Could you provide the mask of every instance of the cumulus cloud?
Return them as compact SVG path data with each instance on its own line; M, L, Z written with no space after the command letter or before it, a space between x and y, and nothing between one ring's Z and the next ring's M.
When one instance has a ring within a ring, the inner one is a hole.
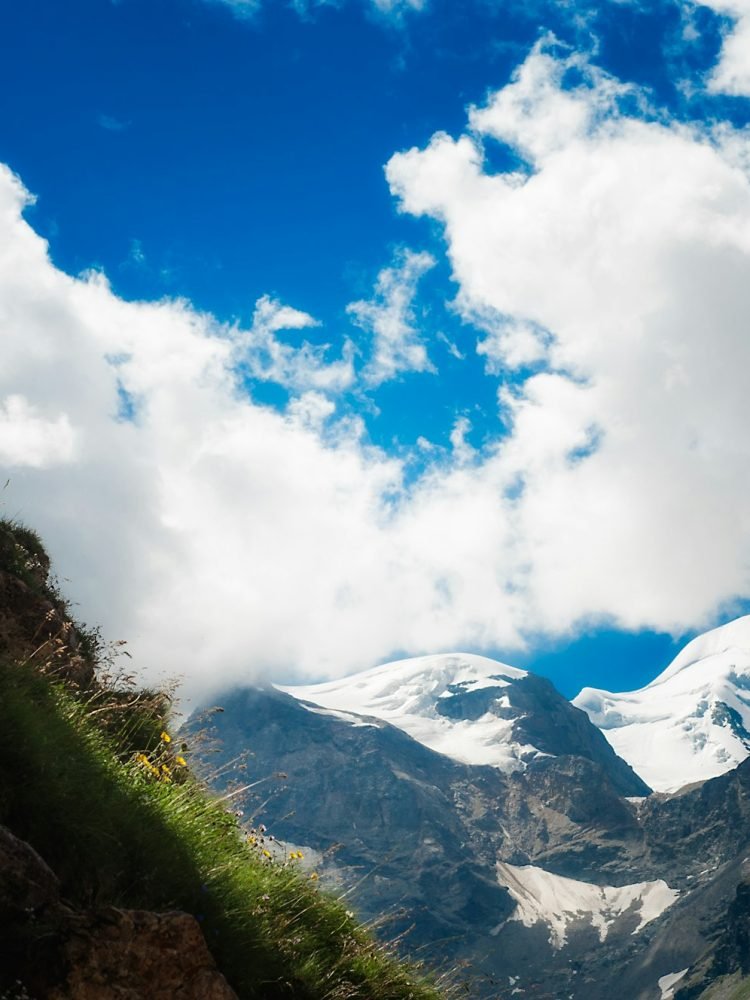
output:
M750 484L746 427L750 413L745 374L750 358L746 329L750 292L743 276L750 262L750 185L738 151L748 139L727 129L715 134L628 116L618 109L621 86L601 73L554 56L540 44L508 85L470 115L470 130L456 139L440 133L425 147L393 156L386 173L404 211L441 220L459 290L457 305L469 321L478 315L502 317L500 331L480 345L496 372L545 356L545 370L500 393L500 404L513 432L477 475L487 476L492 468L517 469L519 497L513 507L517 542L523 553L525 608L535 626L562 629L589 616L608 616L623 626L678 629L699 625L723 602L748 591L750 540L745 498ZM484 168L483 143L507 143L527 159L525 171L497 175ZM563 85L572 64L585 78L576 88ZM545 331L546 343L534 345L535 331Z
M18 395L9 395L0 408L0 462L10 466L23 466L42 467L69 461L74 453L74 434L66 413L54 417L44 416L25 397Z
M480 532L479 510L489 502L481 495L470 505L477 515L465 522L464 479L470 472L451 465L408 501L404 492L402 464L365 443L360 419L337 416L332 395L314 387L296 393L283 413L254 402L247 392L247 357L291 327L299 333L311 327L311 317L267 299L261 300L249 331L225 326L182 301L127 302L118 298L100 273L73 278L54 268L45 243L22 218L27 197L19 181L5 168L0 173L0 326L3 346L0 391L7 511L40 529L81 618L102 623L108 636L128 638L135 660L150 673L184 674L191 694L267 672L326 674L364 666L397 649L451 646L486 634L512 641L515 629L506 608L495 612L498 595L494 558L468 562L464 556L504 535L500 527ZM293 386L316 384L321 368L315 357L304 380L294 356L283 352L275 373ZM453 614L453 601L468 609L468 617ZM132 402L125 420L121 412L123 394ZM446 535L436 547L434 530Z
M436 264L434 258L428 253L405 250L400 253L394 266L382 270L378 276L374 299L352 303L346 308L355 323L372 336L372 355L363 374L368 384L376 386L405 372L435 372L417 325L413 303L420 278Z
M542 46L533 51L513 81L471 114L463 136L436 135L426 148L399 153L388 164L388 179L404 210L440 221L459 293L454 307L471 324L498 392L497 435L473 450L468 416L456 419L449 448L433 445L434 428L426 425L413 455L395 458L369 445L362 423L340 401L354 375L345 350L338 360L304 338L316 330L311 316L264 297L248 329L223 325L184 301L124 302L98 273L71 278L54 267L44 242L22 218L27 192L7 169L0 172L0 451L10 479L6 507L41 530L83 618L129 640L137 661L153 674L185 674L192 695L255 676L334 675L370 665L397 652L508 648L537 630L563 632L597 616L629 628L685 629L705 625L723 603L748 591L750 465L747 318L750 313L750 185L745 135L727 128L711 133L625 115L617 82L568 59L556 58ZM357 303L353 313L373 339L363 379L371 385L404 370L428 370L428 350L413 314L412 290L432 261L412 252L383 272L372 303ZM491 141L509 144L527 160L523 170L497 174L486 168L482 148ZM280 380L292 397L283 411L256 402L252 386L264 379ZM424 471L413 481L410 458Z
M737 96L750 96L750 0L702 0L701 6L707 7L728 20L717 65L712 70L708 78L709 91Z
M276 335L281 331L296 331L318 326L317 321L309 315L264 295L256 304L252 325L249 331L235 330L235 342L238 361L252 378L273 382L296 391L315 389L337 392L347 388L354 379L351 342L344 342L342 359L332 362L326 361L331 345L313 345L305 341L298 347L286 343Z

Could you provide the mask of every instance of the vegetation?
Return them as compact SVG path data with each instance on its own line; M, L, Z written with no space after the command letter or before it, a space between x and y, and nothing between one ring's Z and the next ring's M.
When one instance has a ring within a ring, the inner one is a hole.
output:
M211 797L189 770L189 748L177 744L168 731L168 696L135 690L126 678L116 678L101 659L101 643L78 643L78 649L98 648L100 659L91 681L81 684L69 675L65 642L51 634L40 645L27 629L26 640L0 654L0 822L36 849L60 878L63 897L75 907L111 905L159 910L180 909L195 915L220 969L241 998L281 998L397 1000L437 1000L439 991L373 941L338 900L320 890L314 874L301 872L296 855L282 862L271 857L258 836L245 834L225 804ZM0 522L0 573L17 575L38 591L41 584L33 566L45 564L43 549L34 550L15 525ZM60 601L47 587L44 600Z

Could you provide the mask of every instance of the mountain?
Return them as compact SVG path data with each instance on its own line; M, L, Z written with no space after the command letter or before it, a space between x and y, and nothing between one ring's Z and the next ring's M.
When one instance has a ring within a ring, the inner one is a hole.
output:
M615 787L626 795L645 795L650 790L612 750L595 727L544 678L485 657L462 652L413 658L391 663L338 680L309 686L279 687L314 713L330 712L353 725L367 724L368 718L384 721L408 734L423 746L466 764L489 765L510 774L546 757L576 755L602 765Z
M746 859L750 854L750 759L716 777L670 793L654 793L617 754L585 712L567 702L547 680L486 658L456 652L401 661L324 684L279 688L257 684L225 693L220 708L196 713L185 726L186 740L202 750L205 778L237 807L247 828L270 838L281 859L299 851L323 885L342 892L352 909L409 953L464 979L470 996L495 1000L521 996L562 1000L662 1000L685 988L707 1000L718 983L745 986ZM708 635L687 647L660 679L663 691L701 692L697 718L723 728L700 704L709 695L730 709L739 703L738 654L746 622ZM661 721L685 717L686 699L661 704ZM701 663L707 674L693 684L691 671Z
M615 751L656 791L674 791L685 785L717 776L735 767L750 754L750 616L745 616L698 637L686 646L662 674L642 689L621 694L585 687L572 703L584 710L595 725L600 728Z
M405 949L438 964L471 966L473 994L496 997L500 973L521 983L538 979L538 954L546 954L546 976L572 976L570 962L595 945L615 949L632 937L651 934L652 924L679 896L669 883L630 862L644 853L634 807L625 796L644 797L649 789L614 752L584 713L571 706L548 681L485 658L452 654L403 661L324 685L284 690L255 686L227 693L219 711L197 712L183 730L191 746L205 746L206 775L223 795L230 794L250 829L262 825L290 850L301 850L326 885L344 887L361 917L387 926L387 936L404 935ZM560 918L555 907L575 900L575 912Z

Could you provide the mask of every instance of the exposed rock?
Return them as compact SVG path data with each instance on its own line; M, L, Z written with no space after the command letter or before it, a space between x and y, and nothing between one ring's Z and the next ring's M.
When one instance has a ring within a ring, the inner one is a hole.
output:
M750 974L750 867L745 865L735 896L726 913L717 923L715 928L716 938L712 945L696 964L690 969L686 978L675 993L675 1000L694 1000L706 996L719 996L720 992L727 992L729 997ZM720 989L724 985L730 988L726 991Z
M183 912L158 913L110 908L86 911L73 911L60 899L58 878L30 846L0 826L0 936L3 952L0 973L0 989L20 982L32 997L47 1000L236 1000L236 995L218 971L195 918Z
M79 687L87 687L94 677L94 662L83 649L80 636L63 603L49 582L50 563L47 554L33 542L33 534L22 529L13 530L5 525L0 525L0 654L21 661L28 660Z
M236 995L219 972L209 952L197 921L191 916L183 912L157 913L108 909L81 916L71 921L63 952L69 971L61 984L48 993L49 1000L236 1000Z

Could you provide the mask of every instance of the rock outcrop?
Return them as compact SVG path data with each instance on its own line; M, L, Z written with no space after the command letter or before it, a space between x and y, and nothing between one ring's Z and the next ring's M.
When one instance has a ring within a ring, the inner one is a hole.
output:
M195 917L182 912L156 913L110 907L82 911L70 908L61 900L58 879L44 861L29 845L0 826L0 939L3 943L3 961L0 970L0 989L24 989L28 997L43 1000L236 1000L236 995L217 969Z
M81 688L89 686L94 679L94 659L85 649L79 631L71 620L64 603L50 584L50 560L32 533L22 528L12 529L0 523L0 654L19 661L28 661Z

